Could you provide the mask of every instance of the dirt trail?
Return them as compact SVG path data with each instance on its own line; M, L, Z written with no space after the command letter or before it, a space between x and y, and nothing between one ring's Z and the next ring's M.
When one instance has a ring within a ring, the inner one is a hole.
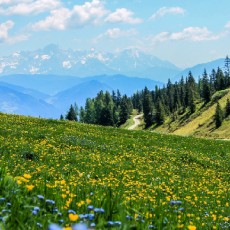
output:
M133 121L136 123L134 124L127 129L129 130L134 130L139 124L140 126L141 121L140 123L140 118L144 115L141 114L136 116L133 118Z

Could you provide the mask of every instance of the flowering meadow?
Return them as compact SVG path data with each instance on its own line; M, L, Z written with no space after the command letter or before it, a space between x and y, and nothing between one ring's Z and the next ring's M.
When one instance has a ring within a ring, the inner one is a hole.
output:
M142 131L132 131L82 124L73 122L39 119L13 115L0 114L0 229L69 229L187 229L191 230L200 229L230 229L230 142L200 139L189 137L169 136Z

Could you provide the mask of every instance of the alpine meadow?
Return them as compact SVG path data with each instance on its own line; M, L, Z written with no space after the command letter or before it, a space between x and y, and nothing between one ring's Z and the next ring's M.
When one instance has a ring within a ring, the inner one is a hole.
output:
M181 230L230 230L230 26L230 0L212 0L192 1L170 0L80 0L76 1L52 0L0 0L0 230Z
M134 131L91 125L82 124L74 122L49 120L1 114L1 160L0 202L1 218L1 229L45 229L54 222L60 226L51 229L79 229L77 223L84 223L92 229L228 229L230 225L229 210L229 202L230 142L181 137L172 135L164 135L140 131Z

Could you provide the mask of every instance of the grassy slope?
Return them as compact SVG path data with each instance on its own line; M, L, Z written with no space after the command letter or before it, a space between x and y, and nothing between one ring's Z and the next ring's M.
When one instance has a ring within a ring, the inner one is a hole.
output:
M193 136L204 137L226 139L230 139L230 119L225 119L221 127L217 129L215 128L214 117L216 107L216 103L212 103L212 105L208 104L205 108L201 108L201 104L197 104L198 110L193 115L187 118L179 117L169 126L168 122L162 126L158 127L153 131L167 133L171 133L184 136L195 135ZM227 98L230 98L230 89L229 89L222 92L224 96L218 101L223 109L225 107ZM220 95L214 95L213 100L218 96Z
M122 221L122 229L131 229L131 226L136 226L136 229L148 229L148 224L154 224L159 229L176 229L178 225L185 230L189 225L193 225L200 229L210 229L225 223L228 218L229 212L229 192L230 142L217 141L158 134L140 131L132 131L81 124L73 122L66 122L38 119L0 114L0 166L4 168L10 176L16 179L19 184L14 190L15 194L3 184L4 180L0 180L0 197L6 198L6 202L12 202L9 208L6 203L0 203L0 214L3 209L10 209L9 214L2 214L6 221L7 229L19 229L14 226L20 224L26 229L37 229L36 223L41 223L46 230L49 222L57 222L62 218L66 224L71 224L67 213L67 209L73 209L79 214L88 212L86 202L90 199L93 206L105 208L105 214L94 220L98 229L106 229L106 220ZM44 195L46 199L53 199L62 217L54 214L36 198L39 194ZM39 206L42 210L36 217L31 212L34 206ZM180 200L182 205L169 206L169 200ZM126 215L133 217L131 221L126 221ZM31 178L25 181L25 174L29 174ZM26 192L29 186L34 186L31 191ZM178 213L178 207L185 209ZM209 213L208 217L205 213Z

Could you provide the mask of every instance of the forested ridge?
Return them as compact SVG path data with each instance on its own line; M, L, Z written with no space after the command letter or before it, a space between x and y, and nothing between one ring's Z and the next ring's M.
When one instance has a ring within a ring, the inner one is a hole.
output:
M138 112L144 114L145 129L153 125L162 125L165 121L166 117L173 121L180 115L186 113L190 115L195 112L198 103L203 103L204 106L209 103L212 97L216 92L224 90L230 87L230 60L227 55L225 62L225 71L220 68L212 70L211 74L208 74L205 69L200 78L196 81L191 71L186 78L182 76L180 80L174 83L169 79L166 85L161 88L156 86L154 90L150 90L146 87L141 91L136 92L132 96L122 95L119 90L110 92L106 92L100 91L95 98L88 98L86 101L85 106L78 109L77 105L71 105L70 109L66 115L66 119L71 120L78 120L83 123L103 125L106 126L115 126L117 127L125 123L134 109L138 110ZM220 126L224 118L230 114L230 103L227 99L225 108L222 108L218 103L218 97L217 100L216 113L215 117L216 127Z

